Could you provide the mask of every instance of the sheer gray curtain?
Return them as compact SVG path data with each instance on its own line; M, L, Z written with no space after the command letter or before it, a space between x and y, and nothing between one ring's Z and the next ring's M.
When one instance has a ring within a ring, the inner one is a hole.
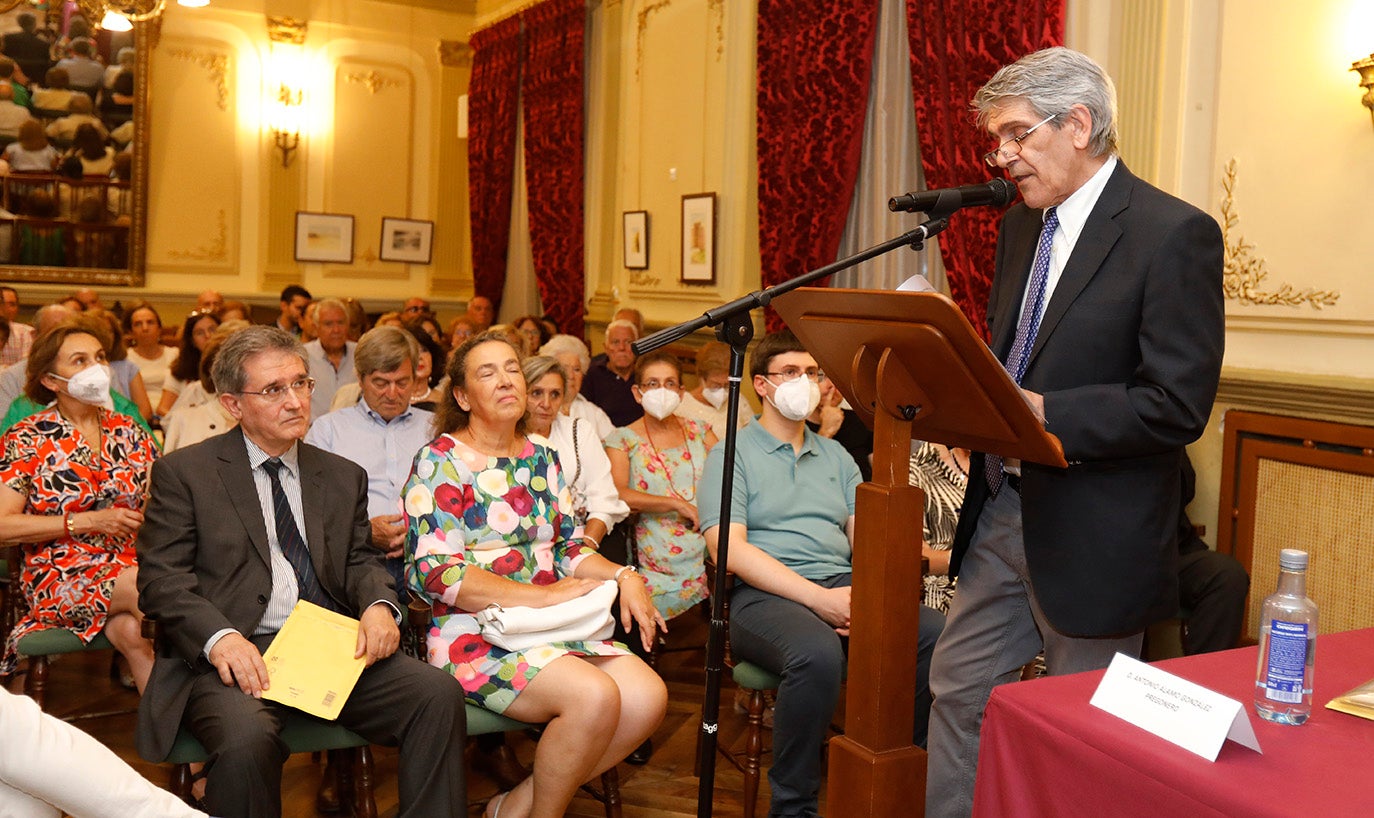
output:
M905 0L880 0L874 63L861 164L848 221L840 243L839 257L845 257L911 230L925 218L920 214L891 213L886 206L889 197L924 187L920 161L911 82ZM833 276L832 286L871 289L892 289L913 274L924 274L938 291L949 292L937 245L933 240L921 253L902 248Z

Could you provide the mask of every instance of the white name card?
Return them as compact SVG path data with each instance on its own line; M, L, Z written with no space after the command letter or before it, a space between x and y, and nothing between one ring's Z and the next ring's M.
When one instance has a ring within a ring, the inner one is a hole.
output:
M1257 752L1262 752L1242 703L1118 652L1113 659L1091 700L1091 704L1210 761L1215 761L1225 740L1229 738Z

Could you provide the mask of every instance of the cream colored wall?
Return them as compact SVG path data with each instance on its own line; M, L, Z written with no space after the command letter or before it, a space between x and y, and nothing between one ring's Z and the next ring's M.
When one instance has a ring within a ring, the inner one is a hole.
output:
M1374 183L1374 128L1350 64L1374 50L1374 7L1365 0L1310 0L1297 9L1285 0L1107 0L1069 0L1067 43L1101 60L1116 80L1121 100L1122 154L1127 163L1160 186L1205 209L1221 220L1227 164L1235 161L1229 244L1252 244L1250 255L1268 276L1252 284L1262 292L1330 291L1340 297L1324 306L1227 302L1227 361L1216 408L1203 437L1189 449L1199 474L1199 490L1189 515L1215 534L1225 411L1235 408L1367 424L1374 423L1374 289L1368 285L1369 253L1362 208Z
M218 0L209 7L191 10L169 3L153 58L148 270L145 287L108 293L106 300L149 297L175 321L196 293L209 286L253 303L274 305L284 283L300 282L317 295L356 296L371 310L389 309L415 293L430 296L445 313L457 313L472 292L466 194L466 144L457 135L457 97L466 91L470 68L460 60L441 63L440 40L466 41L473 22L472 3L454 2L455 12L369 0ZM263 96L275 87L265 13L308 19L303 73L291 77L306 86L309 123L291 167L283 168L264 117ZM353 214L355 258L352 264L297 263L292 253L297 210ZM382 216L435 221L433 265L385 263L378 258Z

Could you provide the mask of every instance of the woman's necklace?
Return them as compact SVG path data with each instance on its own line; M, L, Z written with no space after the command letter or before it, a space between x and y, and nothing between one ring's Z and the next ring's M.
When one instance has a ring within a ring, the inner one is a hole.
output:
M685 496L677 490L674 484L673 474L653 440L647 417L644 426L648 443L653 459L664 472L669 492L677 498L689 503L693 503L695 498L695 490L697 482L697 472L695 462L691 455L686 429L680 418L676 420L682 429L683 447L685 451L684 458L690 465L692 471L691 496Z

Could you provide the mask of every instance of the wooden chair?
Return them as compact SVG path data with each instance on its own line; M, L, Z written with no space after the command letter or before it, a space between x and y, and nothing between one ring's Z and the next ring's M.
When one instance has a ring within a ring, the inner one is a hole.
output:
M335 722L326 721L288 707L280 736L291 754L329 752L351 750L348 763L330 765L338 776L334 789L338 794L352 793L351 814L359 818L377 818L374 792L373 763L370 742ZM190 803L193 779L189 765L207 761L210 755L196 738L183 726L179 730L168 755L161 759L145 759L155 763L169 763L173 765L167 789ZM150 617L143 620L143 635L158 644L160 640L160 624Z
M468 737L497 733L518 732L536 728L541 725L522 722L468 703L465 706ZM606 818L621 818L622 810L617 766L613 766L601 775L601 786L599 790L589 784L582 784L581 790L604 806ZM430 605L419 600L412 599L408 606L410 638L414 644L425 645L427 633L431 625L432 613ZM421 656L425 655L421 647Z

